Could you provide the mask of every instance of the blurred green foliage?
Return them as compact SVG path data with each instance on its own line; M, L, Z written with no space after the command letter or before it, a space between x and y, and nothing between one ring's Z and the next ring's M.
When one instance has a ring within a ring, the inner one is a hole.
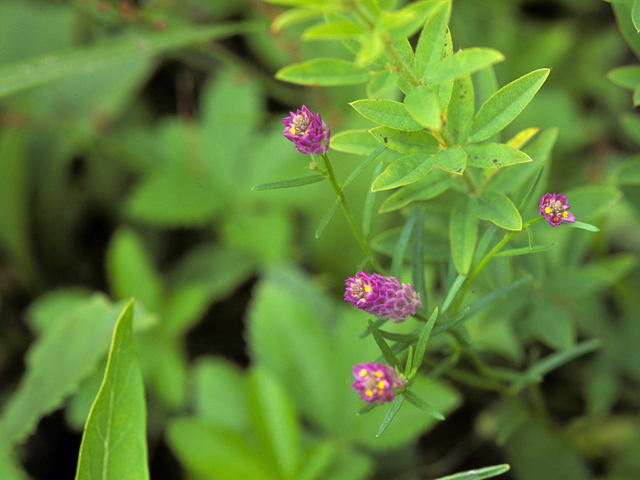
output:
M361 402L349 387L351 365L380 356L372 337L357 340L365 328L364 315L341 302L344 278L354 274L363 257L344 219L337 214L318 240L314 234L335 198L326 182L290 189L251 192L254 185L303 176L308 162L282 136L281 118L304 103L319 112L334 132L331 156L338 178L345 179L378 144L367 132L374 125L347 104L362 98L402 99L391 72L380 72L372 83L335 87L300 87L274 80L276 71L291 64L328 56L351 62L355 54L317 26L322 12L307 15L300 24L279 16L287 8L257 1L191 0L186 1L6 0L0 3L0 375L0 479L38 478L52 466L33 468L30 438L42 418L62 408L69 428L80 433L106 377L108 354L120 359L112 333L119 319L132 313L135 351L144 380L151 464L158 441L165 443L189 479L285 479L430 478L485 465L472 450L482 444L491 464L511 462L513 469L502 478L635 480L639 477L640 415L639 253L640 249L640 123L632 108L638 104L640 41L632 20L637 1L453 0L450 26L454 52L474 47L498 50L506 60L451 85L458 94L473 82L475 113L496 89L534 70L551 68L548 78L526 109L491 141L514 139L533 162L502 170L486 182L491 189L521 200L544 163L534 202L521 213L525 221L537 215L537 198L547 190L567 193L577 219L599 225L599 234L538 224L529 229L536 246L557 246L533 255L493 257L465 298L470 309L460 329L512 394L533 408L537 424L486 385L470 379L457 341L436 331L454 312L437 323L425 357L427 375L418 376L412 389L448 418L442 424L410 405L403 407L381 437L375 436L386 412L381 407L357 417ZM400 156L388 150L347 188L346 195L375 252L408 281L408 260L420 255L429 308L449 304L460 287L458 272L467 273L496 241L495 228L464 213L451 176L462 160L453 146L431 162L415 153L411 171L387 169L385 183L377 176ZM188 346L205 329L236 353L225 359L218 344L198 355ZM458 204L455 223L479 232L472 243L450 239L449 213ZM419 240L396 254L407 218L420 218ZM406 104L438 108L439 97L417 96ZM383 47L374 40L357 58L375 58ZM413 48L424 17L408 24ZM440 119L425 113L420 125L437 126ZM539 132L526 140L515 136L533 125ZM520 234L509 248L528 247L527 237ZM393 332L416 336L409 321ZM338 34L363 32L343 23ZM411 217L407 205L413 201L422 216ZM229 340L229 323L244 335ZM361 2L390 8L395 1ZM354 75L370 72L358 63ZM136 306L121 312L132 296ZM377 194L367 195L375 177Z

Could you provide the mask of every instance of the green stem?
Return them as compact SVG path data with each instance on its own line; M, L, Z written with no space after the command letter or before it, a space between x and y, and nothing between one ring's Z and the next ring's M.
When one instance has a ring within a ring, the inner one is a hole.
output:
M366 242L356 225L354 218L349 209L343 192L342 185L338 182L327 154L321 154L326 167L326 171L325 175L330 181L335 192L339 199L348 223L363 251L368 258L373 267L379 272L384 272L384 270L373 255Z
M500 250L510 240L518 233L524 231L526 227L530 226L544 219L541 217L537 217L523 224L521 230L513 231L508 232L499 243L496 244L483 258L478 264L469 276L461 293L452 310L452 315L456 314L462 302L467 291L474 280L486 265Z

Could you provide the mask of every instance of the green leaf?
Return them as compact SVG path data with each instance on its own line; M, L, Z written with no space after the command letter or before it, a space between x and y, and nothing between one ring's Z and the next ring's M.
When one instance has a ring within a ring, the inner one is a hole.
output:
M567 311L552 301L539 301L534 303L532 315L528 320L531 324L532 333L545 344L554 349L568 349L574 346L576 342L576 327Z
M374 151L380 147L384 150L379 154L381 159L388 160L395 160L397 157L397 153L387 149L382 145L372 136L368 130L360 129L362 130L349 130L332 135L330 144L330 148L337 151L368 156Z
M427 84L437 83L463 76L485 68L500 61L504 60L504 56L496 50L487 48L474 48L463 49L449 57L444 59L438 63L425 75L424 79Z
M72 309L60 313L53 326L37 339L31 347L26 358L27 370L15 392L6 402L0 419L1 429L10 443L15 444L20 443L32 430L40 417L49 413L60 406L65 398L76 390L80 382L91 375L108 350L112 328L121 310L121 306L114 306L107 301L104 296L96 294Z
M465 274L459 273L448 292L442 306L442 310L443 312L447 310L453 301L456 295L464 283L467 277Z
M175 419L169 423L166 434L170 447L182 464L190 471L195 473L199 478L220 479L233 479L275 480L281 478L277 473L273 461L258 451L253 443L249 443L239 432L225 428L209 422L191 418Z
M404 225L395 247L392 260L391 273L395 278L401 281L403 267L405 255L410 240L412 236L413 229L420 212L420 209L414 208Z
M464 199L453 208L451 214L451 218L449 226L451 249L453 260L457 270L461 274L466 275L470 268L476 244L478 227L478 219L474 212L471 200Z
M137 60L141 61L159 54L215 39L243 33L254 28L250 22L224 25L189 27L168 30L164 32L130 35L123 38L110 39L95 45L77 48L64 52L60 52L29 59L0 67L0 98L14 92L60 79L92 72L105 68Z
M445 420L445 417L439 412L426 402L417 396L410 390L405 390L402 394L406 399L410 403L418 408L422 410L429 415L438 420Z
M466 167L467 159L467 155L464 150L459 147L453 146L455 147L449 147L439 151L435 158L440 168L446 171L460 175L463 173Z
M473 207L476 214L479 218L491 221L491 222L504 229L517 231L522 229L522 220L520 214L510 199L500 192L490 191L485 191L478 196L473 203Z
M516 256L529 254L542 252L550 249L556 246L557 242L553 244L536 246L530 247L525 247L505 250L501 251L494 255L495 257L499 257Z
M370 234L371 222L374 212L375 192L369 191L366 196L362 213L362 231L364 238L368 238ZM371 181L371 185L380 174L384 165L381 162L376 168L373 173Z
M406 155L418 153L426 153L435 154L438 150L438 141L430 134L423 130L417 131L406 131L398 130L386 127L377 127L369 131L373 135L379 143L391 149Z
M287 10L278 15L273 21L270 28L275 32L278 32L284 28L311 20L322 15L322 10L318 9L316 10L305 8L292 8L294 9Z
M620 116L620 123L624 132L637 143L640 144L640 115L633 113L625 113Z
M617 185L640 185L640 155L634 155L621 163L616 171L615 177Z
M510 466L507 464L503 464L477 469L471 470L450 475L445 477L441 477L434 480L482 480L500 475L510 470Z
M417 74L419 78L424 78L426 74L430 71L440 58L445 36L451 13L451 1L440 2L427 19L423 27L416 47L415 60Z
M146 426L146 409L144 388L142 376L135 354L132 333L133 309L133 299L124 309L115 326L107 367L102 385L93 405L86 423L80 450L76 480L141 479L149 479L147 455Z
M465 319L466 316L470 310L470 307L466 307L451 318L445 322L442 323L435 327L432 333L433 336L443 333L452 328L460 322ZM466 277L462 276L463 281Z
M252 187L253 192L254 191L287 188L307 185L319 182L327 178L322 175L313 175L309 176L303 177L287 180L263 184Z
M456 79L453 84L453 89L447 110L446 127L446 133L449 139L456 145L462 145L466 143L468 137L468 133L472 123L475 109L474 102L474 90L470 75L465 75Z
M394 399L385 417L376 434L376 437L379 437L386 429L399 410L402 405L404 401L404 397L401 393L394 398Z
M636 32L640 33L640 1L638 0L633 0L632 10L631 14L631 18L634 26L636 30Z
M155 312L159 311L164 292L162 280L153 263L151 256L145 246L142 239L136 232L129 228L123 227L113 235L107 254L107 266L109 281L113 294L117 299L124 300L135 296L147 308Z
M16 456L4 438L0 434L0 477L4 480L27 480L27 474L19 467L20 463Z
M399 102L382 99L374 99L372 100L367 99L363 100L358 100L350 104L353 108L366 118L385 126L400 130L410 131L421 130L422 126L413 119L403 104Z
M397 73L383 70L373 75L366 87L367 98L379 98L395 84L398 77Z
M276 78L283 81L304 85L328 86L349 85L360 84L369 80L370 74L366 68L357 66L350 62L345 60L334 58L319 58L304 62L290 65L283 68L276 72Z
M629 65L631 66L626 66L615 68L608 72L607 77L616 85L629 90L634 91L640 83L640 66L636 65Z
M430 171L435 161L433 155L426 153L417 153L419 154L410 155L399 158L388 166L374 182L372 186L372 192L394 188L412 183L426 176Z
M436 197L451 187L453 183L453 178L447 173L440 171L433 171L431 174L413 183L403 187L384 201L379 210L380 213L388 212L399 209L415 201L426 200Z
M469 139L473 142L478 142L486 139L500 131L515 119L526 106L537 92L548 76L550 69L541 69L532 72L512 82L499 90L484 103L478 112L471 127Z
M467 145L464 149L467 155L467 165L470 166L484 168L499 168L519 163L532 162L531 158L527 154L505 144L491 143L473 144Z
M421 310L427 311L428 305L428 300L426 288L424 269L424 248L423 239L424 231L425 213L423 209L420 209L416 221L416 225L414 229L412 254L411 257L411 268L413 285L416 291L420 296L422 301Z
M265 368L257 367L252 370L249 376L247 396L252 425L252 431L256 436L260 444L264 446L270 458L276 459L281 478L293 478L301 456L300 422L294 406L285 389Z
M375 326L374 322L370 319L368 319L368 327L372 334L382 354L389 365L399 371L402 371L402 367L399 361L392 351L391 349L382 336L380 330Z
M410 91L405 97L404 102L406 110L422 127L439 130L441 126L440 111L437 94L427 85L422 85Z
M306 29L302 34L301 38L304 40L323 40L338 39L360 35L366 32L354 22L346 21L336 21L325 24L315 25Z
M595 218L611 209L620 199L622 195L618 189L609 185L589 185L572 189L566 193L568 199L571 206L571 212L580 220L588 220Z
M576 221L571 223L567 222L566 224L571 227L574 228L582 229L594 232L598 232L601 230L600 229L592 225L582 222Z
M429 339L438 316L438 308L436 307L423 328L417 341L415 355L413 363L413 370L415 373L419 369L422 364L427 345Z

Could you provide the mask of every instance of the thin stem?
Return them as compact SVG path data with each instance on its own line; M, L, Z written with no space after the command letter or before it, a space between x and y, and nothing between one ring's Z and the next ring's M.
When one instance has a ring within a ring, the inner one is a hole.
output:
M494 246L483 258L478 264L469 276L461 293L452 310L452 315L456 314L471 284L490 260L499 252L502 247L518 233L522 232L528 227L544 219L541 217L536 217L522 225L522 229L517 231L511 231L506 234L501 241Z
M349 209L343 192L342 185L338 182L327 154L321 154L326 167L326 176L330 181L334 190L340 201L344 213L349 225L362 249L372 265L377 271L384 272L384 270L373 255L366 242L356 225L354 218Z

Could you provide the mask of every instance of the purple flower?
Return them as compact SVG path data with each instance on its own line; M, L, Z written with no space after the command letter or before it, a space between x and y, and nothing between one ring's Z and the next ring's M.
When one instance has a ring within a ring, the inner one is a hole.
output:
M391 318L394 323L399 323L405 321L407 316L415 314L421 306L420 296L409 283L402 284L395 278L391 276L387 277L376 273L370 274L360 271L355 277L351 277L346 280L346 288L344 299L352 303L357 307L379 318Z
M567 210L571 207L567 202L567 197L563 194L547 193L541 198L540 205L540 214L544 216L548 223L553 226L559 226L563 221L572 223L575 222L575 216Z
M296 150L304 154L323 154L328 150L329 146L331 133L330 127L323 122L320 115L312 112L304 105L296 113L290 112L290 116L283 119L285 126L283 135L294 143Z
M353 365L353 373L355 380L352 386L359 394L361 398L367 402L381 404L392 401L395 396L395 390L402 387L404 382L399 377L393 368L388 365L367 362L367 363Z

